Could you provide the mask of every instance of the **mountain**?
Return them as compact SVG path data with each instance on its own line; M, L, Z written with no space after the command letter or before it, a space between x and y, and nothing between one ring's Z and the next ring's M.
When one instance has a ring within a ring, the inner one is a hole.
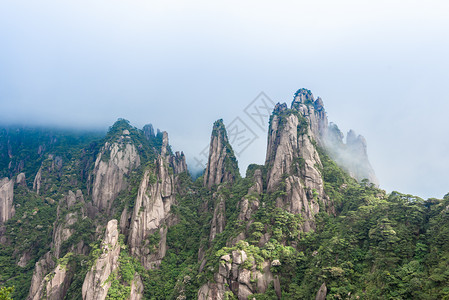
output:
M223 120L217 120L212 127L208 162L202 176L193 181L188 171L184 153L172 151L167 133L147 124L140 130L121 118L106 133L57 131L43 128L5 127L0 134L0 286L15 287L12 299L202 299L444 299L448 297L449 237L449 194L442 199L424 199L399 192L387 193L379 188L377 179L368 159L366 140L351 130L345 138L336 125L329 123L323 100L306 89L300 89L294 95L291 105L276 103L269 122L265 165L251 164L242 178Z

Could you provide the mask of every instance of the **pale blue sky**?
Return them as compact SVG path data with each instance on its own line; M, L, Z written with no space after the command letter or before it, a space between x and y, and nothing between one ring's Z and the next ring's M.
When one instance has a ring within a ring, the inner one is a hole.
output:
M191 165L208 142L213 121L221 117L228 124L239 116L259 137L238 157L243 171L250 162L263 164L266 150L266 132L251 122L242 110L263 90L274 102L291 102L293 93L301 87L311 89L315 96L322 96L330 120L338 124L343 131L352 129L366 137L371 161L383 188L428 197L441 197L449 191L449 98L447 90L449 79L449 5L444 1L143 1L32 1L9 0L0 2L0 121L7 122L105 128L122 116L141 128L146 122L168 131L174 150L184 150Z

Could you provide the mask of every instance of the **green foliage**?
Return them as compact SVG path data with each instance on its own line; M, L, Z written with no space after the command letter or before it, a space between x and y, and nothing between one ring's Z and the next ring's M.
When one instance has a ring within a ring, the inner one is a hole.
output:
M318 167L324 179L324 189L332 204L328 214L321 203L312 231L302 232L303 219L300 214L292 214L276 200L286 195L286 173L275 192L259 195L248 191L253 184L254 171L261 169L265 179L269 166L249 165L246 179L238 175L237 161L230 145L226 145L229 157L224 166L236 176L235 182L208 190L202 187L201 179L193 182L187 173L176 175L177 190L175 203L171 208L173 223L166 230L167 252L158 269L148 271L127 251L125 235L120 236L121 249L118 269L110 275L111 287L108 292L107 299L128 299L136 272L143 279L145 299L175 299L181 295L187 299L195 299L201 285L214 279L223 255L230 254L234 251L246 251L247 259L240 267L248 269L261 268L264 262L277 262L269 269L279 278L283 299L313 299L324 281L328 289L327 299L409 299L449 299L449 194L442 199L430 199L426 201L410 195L393 192L388 194L366 182L358 183L332 161L321 148L317 148L323 165ZM118 120L110 129L105 139L96 141L91 135L75 137L26 131L15 133L10 130L0 131L0 166L5 177L15 175L19 170L27 172L27 178L32 178L41 167L43 180L40 194L20 185L15 186L14 199L16 214L4 226L4 236L8 242L0 244L0 285L22 287L19 289L1 288L0 297L23 299L27 296L35 263L50 249L54 226L64 224L67 214L81 211L83 204L79 203L70 208L58 205L68 191L82 190L87 203L91 200L88 192L89 176L95 158L104 142L116 142L123 138L123 130L129 130L129 141L135 144L141 158L141 166L125 177L128 187L119 194L114 203L112 215L98 214L95 219L79 217L74 224L67 227L75 232L62 244L59 259L54 257L55 262L64 267L72 279L65 299L81 299L81 288L87 272L102 253L96 227L112 217L119 219L123 210L132 211L144 171L150 170L150 184L157 184L153 162L162 145L162 134L149 139L125 120ZM224 200L226 225L224 231L217 234L213 241L209 241L210 225L215 205ZM307 134L308 123L297 110L287 110L279 114L279 126L284 126L287 117L295 115L299 122L297 134ZM242 197L257 206L250 220L238 219ZM162 239L159 229L148 236L147 244L152 254ZM304 158L295 158L290 171L300 175L305 166ZM272 283L265 293L252 295L256 299L277 299ZM78 255L68 251L81 242L89 248L89 255ZM23 268L16 264L25 253L31 258ZM215 134L226 134L223 123L218 122ZM12 146L13 158L5 157L8 141ZM225 295L225 299L237 299L229 290ZM235 243L237 236L243 232L246 239ZM317 201L319 192L310 189L310 193ZM45 149L40 155L35 149L43 144ZM12 161L14 168L10 171L6 166ZM18 151L22 147L33 150ZM204 259L198 261L199 252ZM200 262L204 263L200 272Z
M14 287L1 287L0 290L0 300L12 300L11 295L13 293L14 289Z
M104 133L102 132L89 131L69 130L49 128L34 128L11 126L0 128L0 177L11 177L15 176L21 172L25 173L27 179L34 178L42 162L50 153L59 156L70 159L72 154L85 147L96 140L100 139ZM30 188L33 182L28 180Z

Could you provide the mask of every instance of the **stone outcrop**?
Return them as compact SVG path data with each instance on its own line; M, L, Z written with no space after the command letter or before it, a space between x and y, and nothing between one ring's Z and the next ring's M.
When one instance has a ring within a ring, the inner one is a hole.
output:
M217 194L216 192L212 198L217 199L214 209L213 217L211 221L211 227L210 232L209 239L210 243L216 236L216 235L221 233L224 231L226 223L226 210L225 197L221 194Z
M43 297L46 286L45 282L46 282L45 278L50 270L54 269L56 264L54 260L53 260L51 256L51 252L47 252L36 264L33 272L33 276L31 282L30 291L27 300L37 300Z
M108 222L103 242L102 241L101 248L102 252L92 267L86 275L82 288L82 294L83 300L104 300L106 297L111 284L111 282L107 280L110 274L117 269L119 262L120 246L118 242L119 234L117 220L113 219Z
M320 158L315 146L316 138L315 134L319 134L320 125L312 123L318 119L313 111L313 95L299 93L293 102L290 111L285 104L277 104L271 117L268 138L268 144L266 160L266 165L268 169L267 180L267 193L273 193L281 189L284 196L279 196L276 200L276 206L281 207L294 214L301 214L304 219L303 230L308 231L314 227L314 215L318 213L320 201L327 205L329 201L324 192L324 183L319 169L322 165Z
M128 130L124 130L121 136L113 143L106 142L97 157L93 173L94 178L92 190L92 197L94 205L100 209L109 212L113 202L119 193L121 191L126 188L127 184L125 176L129 174L134 169L140 165L140 157L136 148L132 141Z
M246 300L251 295L257 293L264 293L267 289L271 282L279 284L279 279L274 277L270 269L271 263L265 260L262 264L262 271L259 270L253 258L248 256L244 250L235 250L230 254L228 254L221 257L219 267L219 271L214 276L214 281L203 285L198 292L198 300L212 300L225 299L225 293L231 291L237 296L239 300ZM251 258L250 268L243 267L243 264ZM279 294L277 298L281 298Z
M175 174L179 174L188 171L186 161L185 156L183 152L175 152L175 154L170 156L169 160L171 168L172 166L174 173Z
M327 292L327 288L325 283L323 281L323 283L317 293L315 300L325 300L326 298Z
M30 293L27 299L32 300L39 300L43 299L50 300L55 300L64 299L70 285L73 275L68 269L66 264L59 263L53 271L44 276L45 270L53 267L55 263L51 260L49 251L46 256L38 262L40 265L36 265L36 270L39 268L38 272L34 272L32 282ZM66 262L69 258L65 258Z
M47 281L45 288L45 299L50 300L55 300L64 299L71 282L72 277L73 277L71 273L69 273L67 267L63 265L59 264L52 273L46 276L45 280ZM41 299L43 298L38 298Z
M38 171L33 182L33 190L39 195L40 193L42 177L42 166L41 166Z
M129 300L139 300L143 299L143 294L144 288L140 275L136 273L133 279L131 286L131 291L130 293Z
M224 124L222 120L214 122L209 151L209 156L207 166L204 175L203 184L210 189L213 185L217 185L225 182L228 183L233 183L235 179L239 174L237 162L233 151L228 139Z
M165 255L166 249L166 236L168 227L174 222L170 213L171 207L175 200L175 182L174 175L170 171L166 160L159 156L153 169L146 170L140 185L131 220L129 236L128 241L132 255L138 257L145 268L150 269L158 266Z
M249 189L247 195L244 196L239 203L239 211L238 220L243 222L250 221L253 215L258 209L260 204L259 201L259 197L263 192L263 184L262 169L255 169L253 177L254 183ZM251 224L251 222L247 223L247 229Z
M26 187L27 186L26 182L26 178L25 173L21 173L17 175L16 180L16 184L22 186Z
M15 212L15 209L13 205L14 189L14 181L13 179L9 179L5 177L5 178L1 179L0 182L0 224L4 223L14 216Z
M77 189L76 194L71 191L61 200L58 206L57 213L57 221L54 228L52 242L54 250L53 253L58 259L60 257L61 245L71 237L75 233L75 229L70 227L80 219L84 217L84 205L85 204L83 195L81 191ZM80 210L75 210L71 209L78 203L83 204ZM62 215L62 211L67 211L63 217Z
M78 254L86 254L86 247L82 241L66 250L65 256L57 266L52 258L57 259L61 259L61 246L66 241L75 233L75 229L70 227L80 219L84 217L84 199L81 191L77 189L76 193L69 191L59 203L57 209L57 220L54 224L53 228L52 245L51 243L52 250L48 252L37 262L33 275L29 294L27 299L31 299L35 300L42 299L47 299L56 300L64 298L70 285L73 275L73 273L67 264L68 259L73 253ZM80 209L74 209L75 205L79 203L83 204ZM18 264L20 265L22 259L26 254L25 252Z

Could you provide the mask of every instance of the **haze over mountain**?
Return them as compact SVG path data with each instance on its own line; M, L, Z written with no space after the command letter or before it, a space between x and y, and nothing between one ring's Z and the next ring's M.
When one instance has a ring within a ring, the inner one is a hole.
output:
M214 119L223 118L229 125L262 90L275 102L291 101L291 92L302 86L308 87L325 100L330 120L338 124L344 133L355 127L368 140L371 161L383 187L389 190L401 190L427 197L445 195L449 164L449 120L446 116L449 109L449 98L445 87L449 78L448 43L449 21L445 13L449 7L446 1L369 1L324 1L308 2L286 1L279 5L266 1L222 2L144 1L121 2L117 1L19 1L0 2L0 122L90 127L105 129L119 117L124 117L140 127L149 122L172 133L175 148L184 150L189 157L197 156L208 143L208 130ZM239 158L243 167L254 161L263 163L266 131L260 131L252 149Z
M196 299L200 300L297 299L370 299L389 298L412 299L441 299L447 296L449 228L449 192L441 199L424 199L408 194L388 193L377 187L377 179L368 159L366 139L350 130L345 141L337 125L329 122L323 100L303 87L295 92L291 104L276 103L268 121L265 163L248 165L242 177L236 155L252 140L239 120L227 127L221 118L213 123L204 173L193 179L187 168L185 153L172 150L168 133L148 124L139 130L124 119L118 119L105 134L95 132L8 126L0 130L0 273L0 295L12 295L14 299L41 300L79 299L88 300Z

